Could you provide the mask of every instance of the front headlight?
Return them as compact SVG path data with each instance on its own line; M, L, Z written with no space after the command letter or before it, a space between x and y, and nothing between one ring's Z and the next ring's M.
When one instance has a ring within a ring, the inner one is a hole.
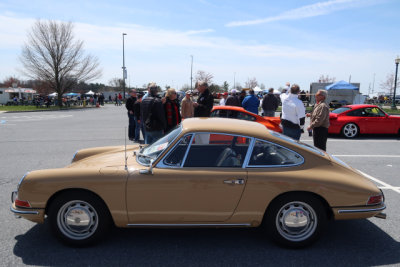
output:
M29 173L28 171L21 179L17 186L17 191L18 191L20 186L24 179Z
M73 163L75 158L79 151L79 150L75 152L72 158L71 163Z

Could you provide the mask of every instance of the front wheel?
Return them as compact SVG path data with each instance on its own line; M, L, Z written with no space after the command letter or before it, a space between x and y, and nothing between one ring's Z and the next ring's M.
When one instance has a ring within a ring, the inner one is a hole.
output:
M352 138L356 137L359 133L359 129L357 125L354 123L347 123L342 129L342 133L344 137L348 138Z
M277 243L286 247L299 248L310 245L318 239L327 220L327 214L321 202L316 198L310 195L302 194L292 194L290 195L285 195L273 201L270 207L267 211L265 223L266 228L269 234Z
M102 201L96 196L90 193L82 192L66 192L57 197L51 204L48 212L50 227L57 238L67 245L76 246L86 246L94 244L104 237L110 226L110 216L107 209Z

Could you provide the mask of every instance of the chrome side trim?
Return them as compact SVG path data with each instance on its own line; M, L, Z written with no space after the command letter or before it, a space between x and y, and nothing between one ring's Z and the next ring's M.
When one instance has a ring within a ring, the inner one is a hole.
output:
M40 213L37 211L32 211L28 210L24 211L14 209L11 205L10 210L10 211L16 214L34 215L38 215Z
M383 207L372 209L361 209L345 210L338 210L338 212L339 214L344 213L354 213L369 212L380 211L386 209L386 205L384 203Z
M225 226L246 226L248 227L252 225L249 223L245 223L243 224L127 224L127 226L132 227L206 227Z

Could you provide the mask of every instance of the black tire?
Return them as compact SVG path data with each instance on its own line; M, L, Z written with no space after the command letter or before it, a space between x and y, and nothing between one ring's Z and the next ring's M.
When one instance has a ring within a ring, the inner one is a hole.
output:
M50 205L48 214L49 224L54 235L62 242L66 245L80 247L92 245L98 242L105 237L109 230L111 225L111 218L108 210L103 201L93 194L89 192L77 191L70 191L61 194L55 198Z
M327 212L319 199L309 194L297 193L293 193L291 194L287 194L277 198L271 203L265 215L264 226L272 239L281 246L292 248L300 248L308 246L314 243L320 236L326 224L327 218ZM297 227L293 225L297 223Z
M348 124L344 125L341 131L342 135L346 138L354 138L358 136L359 134L359 127L354 123L346 123Z

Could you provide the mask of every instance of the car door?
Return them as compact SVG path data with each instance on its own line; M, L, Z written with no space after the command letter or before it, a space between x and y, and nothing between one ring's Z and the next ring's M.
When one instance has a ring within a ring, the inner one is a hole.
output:
M247 137L245 142L238 142L239 137L225 134L199 133L184 136L174 147L170 149L164 158L159 161L152 174L134 174L129 177L127 185L127 203L129 224L146 224L150 223L159 224L210 223L216 223L225 221L231 217L240 200L247 181L247 174L242 165L251 139Z
M390 125L390 120L388 120L384 112L382 112L379 108L375 107L367 107L369 108L365 108L365 111L366 117L364 117L365 121L365 126L366 132L364 133L378 134L382 134L393 133L393 127L394 126Z

